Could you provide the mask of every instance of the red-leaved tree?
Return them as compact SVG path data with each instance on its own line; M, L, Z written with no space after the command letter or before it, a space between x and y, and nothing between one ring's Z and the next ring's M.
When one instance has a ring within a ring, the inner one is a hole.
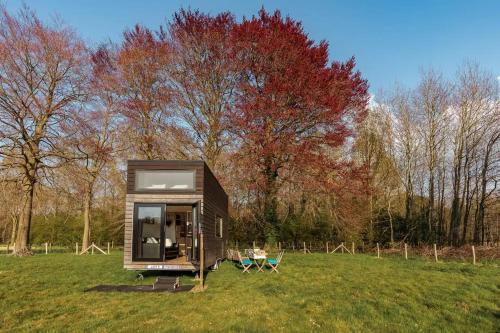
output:
M316 45L304 32L300 23L288 17L283 18L278 10L271 15L262 9L257 17L246 19L233 29L234 57L238 64L241 77L237 86L236 108L231 114L232 131L237 135L239 142L238 159L246 168L253 184L261 222L267 235L274 232L278 222L277 207L277 195L280 184L281 171L286 167L319 166L328 171L339 166L329 155L329 149L343 144L352 134L353 125L362 119L367 101L367 83L358 72L354 71L355 61L351 59L344 63L335 62L328 66L328 44L323 41Z

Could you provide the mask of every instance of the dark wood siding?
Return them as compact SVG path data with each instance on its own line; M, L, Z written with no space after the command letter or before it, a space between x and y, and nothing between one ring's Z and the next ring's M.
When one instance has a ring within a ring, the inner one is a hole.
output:
M205 262L207 267L215 264L216 259L224 259L228 236L228 196L204 161L177 161L155 160L151 161L137 160L129 160L127 172L127 193L124 247L125 251L124 262L126 268L135 269L141 265L146 269L147 264L133 262L131 256L133 228L133 208L135 202L174 203L188 203L201 202L201 210L200 223L204 238ZM160 190L140 191L135 191L135 170L195 170L195 190L171 191ZM223 238L216 237L215 231L216 215L223 218Z
M205 246L205 256L207 263L215 262L216 259L225 258L225 248L228 237L228 197L216 178L208 167L204 164L203 208L202 224ZM215 228L217 215L223 218L223 227L222 238L216 237L216 232Z
M129 160L127 170L127 193L130 194L153 193L163 194L172 193L178 193L201 194L203 193L203 181L204 167L205 163L202 161L188 161L166 160ZM195 190L177 190L179 191L165 190L137 191L135 189L135 174L136 170L195 170Z

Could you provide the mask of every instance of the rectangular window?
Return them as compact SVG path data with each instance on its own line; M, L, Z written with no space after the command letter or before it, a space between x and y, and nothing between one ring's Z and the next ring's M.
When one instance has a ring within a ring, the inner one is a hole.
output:
M215 221L216 219L215 233L216 237L221 238L222 238L223 228L223 218L217 215Z
M194 190L195 176L195 170L137 170L135 174L135 189L141 191L156 191L154 190L163 191L175 191Z

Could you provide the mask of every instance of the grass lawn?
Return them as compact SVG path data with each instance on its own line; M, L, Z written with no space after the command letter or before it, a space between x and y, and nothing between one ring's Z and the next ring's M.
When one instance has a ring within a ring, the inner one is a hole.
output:
M100 284L135 284L135 273L122 270L122 252L112 252L110 256L100 255L77 257L71 254L41 254L28 258L0 257L0 331L59 331L97 332L101 331L126 332L144 331L179 332L219 331L228 332L307 332L311 331L342 332L500 332L500 269L496 261L476 267L462 263L434 263L420 259L383 258L379 260L368 255L316 254L285 254L279 274L259 273L244 274L230 262L225 262L218 271L209 273L206 281L208 288L204 293L83 293L83 289ZM155 280L151 275L140 283L148 284ZM182 278L184 284L192 283L187 275Z

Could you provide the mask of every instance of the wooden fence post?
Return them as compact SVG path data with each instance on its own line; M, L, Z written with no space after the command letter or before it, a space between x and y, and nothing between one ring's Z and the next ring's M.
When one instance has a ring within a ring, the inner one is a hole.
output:
M473 261L473 265L476 265L476 259L475 248L473 244L472 247Z
M295 250L295 244L293 240L292 245L292 249L294 253Z
M311 251L312 247L311 240L309 243L309 246L308 250Z
M253 241L253 249L257 248L256 247L256 243L257 242Z
M114 241L112 241L111 244L111 248L114 249Z
M329 253L329 243L327 240L326 245L326 253Z
M75 254L78 255L78 242L76 242L75 245Z
M110 254L110 242L107 242L107 253Z
M203 233L201 233L200 236L200 280L202 291L204 287L204 263L205 265L204 258L204 246Z
M305 255L306 253L306 244L307 243L303 242L303 251Z
M344 252L344 244L345 243L341 242L341 249L342 255Z
M354 255L355 251L355 244L356 243L352 242L352 253L350 254Z
M377 258L381 259L380 258L380 252L379 243L378 242L376 243L377 249Z
M94 252L94 242L92 242L91 253L93 256Z
M281 251L281 242L278 242L278 250Z
M51 253L52 251L52 244L50 241L49 245L49 249Z
M404 247L405 257L406 261L408 259L407 246L406 242L405 244L404 242Z
M435 262L438 262L437 247L437 245L435 244L433 245L434 249Z
M48 244L46 241L45 246L45 254L48 254Z

